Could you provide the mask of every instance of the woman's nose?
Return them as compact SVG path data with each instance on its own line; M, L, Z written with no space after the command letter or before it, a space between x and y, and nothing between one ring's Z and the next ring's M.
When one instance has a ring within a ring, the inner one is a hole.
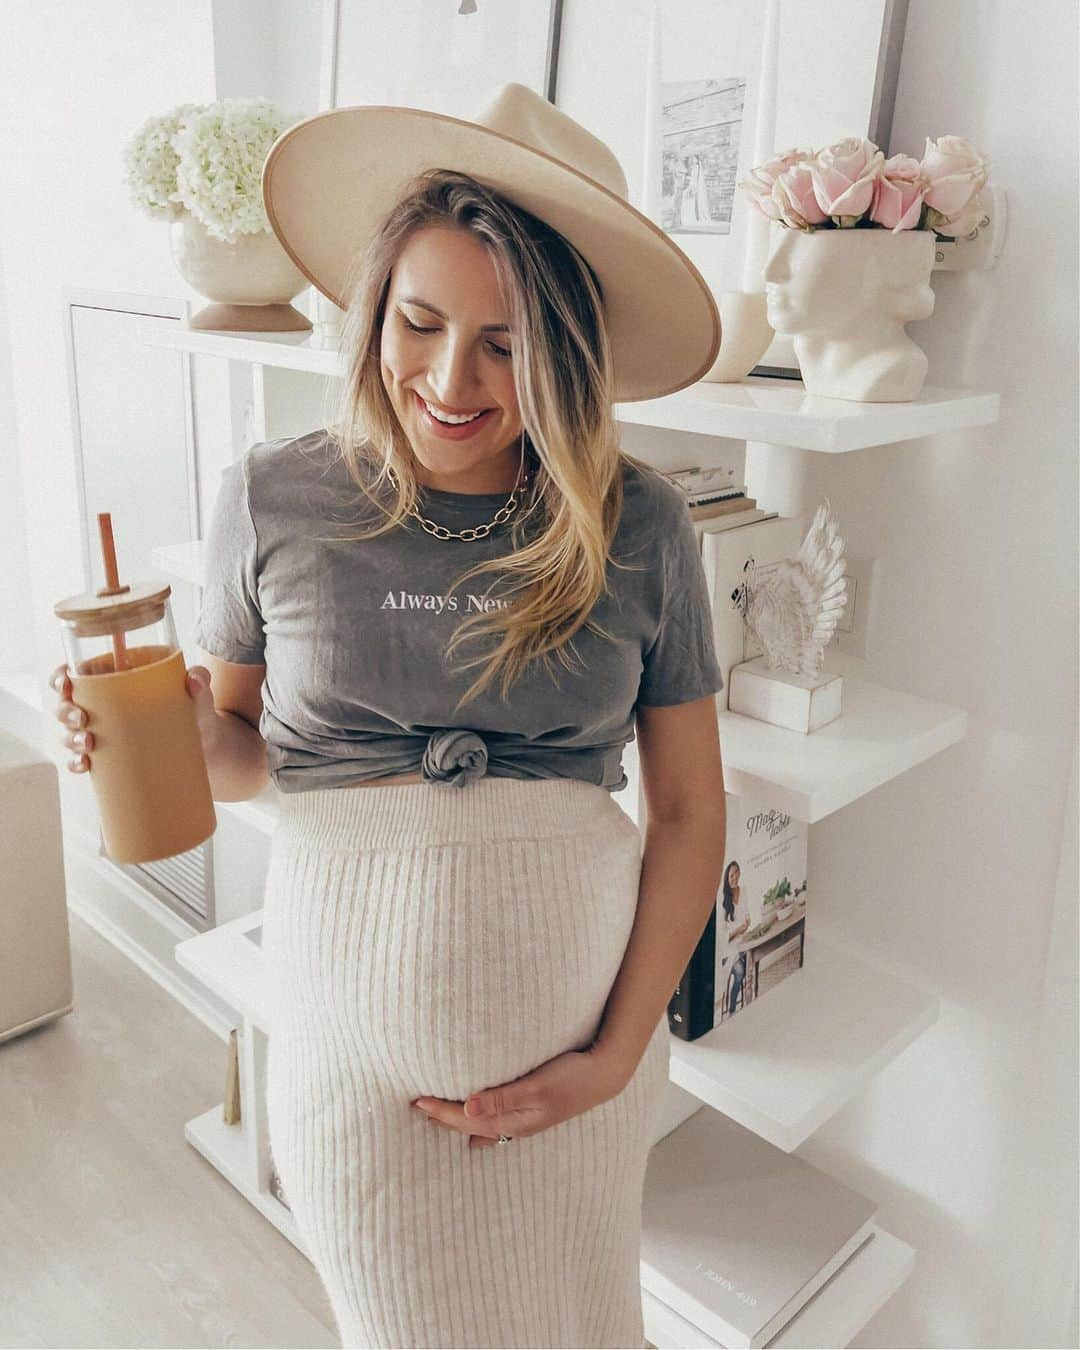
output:
M472 353L468 342L446 338L438 344L429 369L429 382L435 395L447 407L467 407L469 391L475 384Z

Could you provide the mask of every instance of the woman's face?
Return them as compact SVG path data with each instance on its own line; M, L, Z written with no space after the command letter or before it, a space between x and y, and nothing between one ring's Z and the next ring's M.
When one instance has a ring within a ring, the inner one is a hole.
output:
M523 425L514 383L512 361L516 337L509 332L507 313L498 289L495 267L484 245L469 232L445 226L427 226L411 236L393 269L386 304L380 352L383 383L419 464L418 476L426 485L446 490L476 493L510 491L518 474ZM447 427L437 422L423 401L445 414L484 414L468 425Z

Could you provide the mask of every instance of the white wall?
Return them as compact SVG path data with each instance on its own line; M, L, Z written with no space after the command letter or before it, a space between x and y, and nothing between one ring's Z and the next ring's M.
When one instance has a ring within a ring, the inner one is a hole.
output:
M812 828L809 862L816 905L847 922L850 933L941 990L943 1016L866 1094L810 1140L801 1152L878 1198L892 1230L919 1249L915 1274L856 1345L1076 1345L1075 1284L1051 1291L1030 1277L1039 1266L1076 1270L1076 1059L1045 1065L1039 1028L1046 1017L1071 1042L1076 1029L1076 855L1062 852L1064 828L1074 829L1076 803L1066 795L1076 752L1077 340L1076 5L1065 0L1020 7L1003 0L911 0L890 149L921 155L926 135L966 134L993 159L992 177L1009 193L1009 235L1000 265L988 273L934 273L935 314L908 329L930 356L930 382L1000 389L1003 417L994 427L835 457L818 456L819 482L842 520L849 515L878 543L883 575L869 654L882 681L970 709L970 736L961 744ZM1045 1119L1039 1100L1055 1103L1057 1118Z
M13 389L13 369L2 234L0 237L0 445L4 446L0 454L0 577L0 669L26 669L31 654L26 647L31 627L31 601L29 591L29 563L24 526L24 506L19 458L16 452L17 439Z
M926 134L965 133L993 158L993 178L1009 192L1010 233L999 268L982 274L934 274L936 314L909 330L930 354L930 382L1000 389L1004 411L997 427L840 456L813 455L816 482L860 537L876 539L882 572L868 657L881 681L970 709L969 739L813 827L809 846L814 905L866 946L942 991L943 1017L857 1100L813 1136L799 1152L877 1199L886 1226L918 1249L915 1275L854 1342L859 1346L1076 1345L1065 1274L1075 1256L1075 1057L1061 1051L1076 1022L1076 220L1076 4L1045 0L1033 9L998 0L911 0L891 149L920 154ZM187 4L8 0L0 49L0 122L17 130L0 141L0 251L7 291L0 290L0 434L18 453L0 455L0 561L7 586L26 584L30 611L14 656L30 651L41 678L62 658L51 604L78 584L78 532L60 306L62 283L177 296L190 294L171 264L166 226L139 215L125 200L118 148L146 116L181 102L259 91L234 44L245 38L204 0ZM19 598L0 592L0 619L18 627ZM7 526L21 479L23 533L11 539ZM299 101L308 85L294 70L287 78Z
M112 0L81 6L58 0L14 0L5 5L0 53L0 125L14 130L0 137L0 251L6 267L6 339L10 342L15 442L22 479L31 622L20 643L44 678L65 657L51 604L83 586L72 430L68 399L61 292L65 284L152 295L189 295L171 263L168 225L142 215L130 205L123 181L121 147L147 117L183 102L214 98L210 0L135 6Z

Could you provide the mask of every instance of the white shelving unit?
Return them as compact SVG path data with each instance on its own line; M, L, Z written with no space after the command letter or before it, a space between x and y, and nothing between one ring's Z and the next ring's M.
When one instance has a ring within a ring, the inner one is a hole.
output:
M860 1092L939 1016L939 998L891 972L828 929L824 920L817 916L807 930L805 965L721 1026L692 1042L671 1036L670 1077L675 1084L786 1152L792 1151Z
M936 995L858 950L815 918L805 966L722 1027L691 1043L671 1037L671 1083L789 1152L858 1094L939 1015ZM967 733L966 712L886 687L868 678L868 664L830 648L825 665L845 677L843 716L811 736L787 731L724 710L718 713L728 791L767 794L776 807L812 824L956 743ZM739 385L698 384L662 399L616 406L619 422L772 446L782 474L800 475L799 450L840 453L993 423L1001 410L996 392L927 387L913 403L867 404L812 397L797 380L750 378ZM175 958L236 1011L241 1021L242 1123L226 1126L221 1105L188 1122L185 1136L303 1252L290 1211L271 1193L262 1078L270 1017L256 912L179 944ZM845 1346L912 1273L914 1249L879 1226L769 1345L784 1346ZM264 395L263 371L277 368L332 380L345 374L340 351L312 335L201 333L178 325L147 329L147 342L251 365L258 398ZM714 1346L682 1313L643 1289L646 1335L658 1348ZM202 544L193 541L153 551L153 563L167 574L201 586ZM251 801L217 804L269 836L277 823L280 795L271 785ZM7 681L9 689L19 689L18 674Z
M752 376L740 384L699 383L660 399L614 405L618 422L835 453L894 443L902 440L993 423L999 417L1000 401L997 392L925 387L915 401L900 403L862 403L808 395L800 381ZM344 376L344 366L338 346L324 344L316 334L237 334L201 332L176 325L145 328L149 344L263 366L282 368L332 377Z

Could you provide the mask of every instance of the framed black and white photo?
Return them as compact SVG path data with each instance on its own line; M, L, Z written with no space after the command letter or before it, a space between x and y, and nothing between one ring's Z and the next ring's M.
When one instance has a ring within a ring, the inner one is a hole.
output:
M470 119L490 89L513 80L554 101L562 0L325 0L323 15L323 65L321 102L324 109L368 104L408 106Z

